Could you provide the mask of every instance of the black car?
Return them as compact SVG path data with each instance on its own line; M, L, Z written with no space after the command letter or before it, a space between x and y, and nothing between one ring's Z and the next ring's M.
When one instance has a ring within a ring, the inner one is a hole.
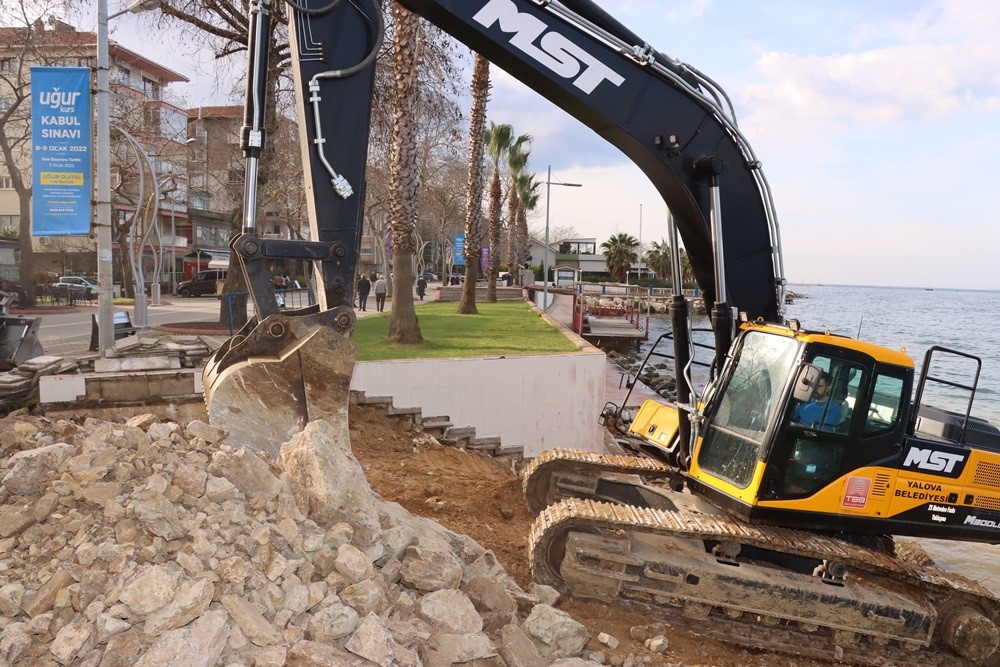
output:
M201 271L196 274L189 280L180 283L177 288L177 294L183 297L199 296L207 294L213 295L217 295L217 284L226 280L228 271L224 269L211 269Z

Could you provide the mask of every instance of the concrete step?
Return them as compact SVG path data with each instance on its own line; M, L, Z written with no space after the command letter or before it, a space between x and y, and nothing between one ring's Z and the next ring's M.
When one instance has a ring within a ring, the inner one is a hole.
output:
M420 407L416 407L398 408L391 405L386 411L386 414L390 416L420 415L422 411Z
M499 437L472 437L469 441L468 448L478 451L494 454L497 449L501 445L501 441Z
M358 404L363 405L392 405L392 397L382 396L371 396L361 395L358 400Z
M442 433L447 429L454 425L448 416L436 416L434 417L425 417L421 418L420 423L421 427L426 431L434 431Z
M460 442L464 442L475 437L475 427L461 427L459 428L451 427L447 429L439 440L448 444L455 444Z
M523 446L519 445L515 446L503 446L502 444L498 444L494 452L494 456L498 458L504 457L507 458L513 458L519 461L523 461Z

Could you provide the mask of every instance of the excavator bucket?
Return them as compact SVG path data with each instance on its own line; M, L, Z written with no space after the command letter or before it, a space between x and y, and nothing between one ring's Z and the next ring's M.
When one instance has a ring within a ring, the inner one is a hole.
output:
M2 316L0 320L0 370L9 370L29 359L40 356L44 353L38 338L38 333L42 318L32 318L8 316Z
M209 359L202 379L210 423L229 432L228 444L265 452L274 457L280 456L280 447L312 420L323 419L330 421L348 419L350 382L356 360L356 347L349 338L332 327L317 322L316 318L273 315L264 319L245 337L232 338Z

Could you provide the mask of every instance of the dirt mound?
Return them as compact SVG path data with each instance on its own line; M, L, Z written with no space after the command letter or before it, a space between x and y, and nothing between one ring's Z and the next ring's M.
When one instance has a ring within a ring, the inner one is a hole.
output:
M397 502L413 514L431 518L449 529L465 534L496 554L506 571L523 587L527 588L532 582L527 559L527 536L533 518L523 501L519 476L505 463L436 443L421 435L409 420L387 418L381 409L368 406L352 406L350 415L352 448L373 489L386 499ZM587 627L592 638L587 649L605 654L608 664L621 665L632 655L634 665L639 659L649 664L752 666L757 665L816 665L823 664L789 656L749 652L702 637L681 618L669 618L665 626L670 645L663 654L657 655L645 649L642 642L630 638L631 628L650 624L651 618L599 604L575 600L561 600L556 606ZM597 641L599 633L608 633L622 643L613 651Z

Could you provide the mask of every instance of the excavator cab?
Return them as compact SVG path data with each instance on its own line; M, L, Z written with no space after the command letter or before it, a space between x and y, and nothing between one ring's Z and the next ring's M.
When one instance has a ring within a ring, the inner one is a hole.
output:
M979 358L936 346L924 358L920 379L914 388L915 364L907 354L845 337L765 324L745 324L717 386L700 409L701 424L692 451L688 485L732 514L754 522L841 532L856 535L903 535L970 540L997 543L1000 539L999 521L981 518L1000 505L1000 491L991 476L1000 466L1000 428L969 414L978 382ZM929 383L939 383L953 396L968 391L968 405L964 413L921 404ZM962 381L965 372L956 366L964 361L973 366L971 384Z
M828 333L808 333L774 325L746 324L715 393L703 410L704 424L695 446L690 475L738 514L750 517L760 500L797 500L809 497L854 470L873 465L882 465L900 457L914 366L908 355Z

